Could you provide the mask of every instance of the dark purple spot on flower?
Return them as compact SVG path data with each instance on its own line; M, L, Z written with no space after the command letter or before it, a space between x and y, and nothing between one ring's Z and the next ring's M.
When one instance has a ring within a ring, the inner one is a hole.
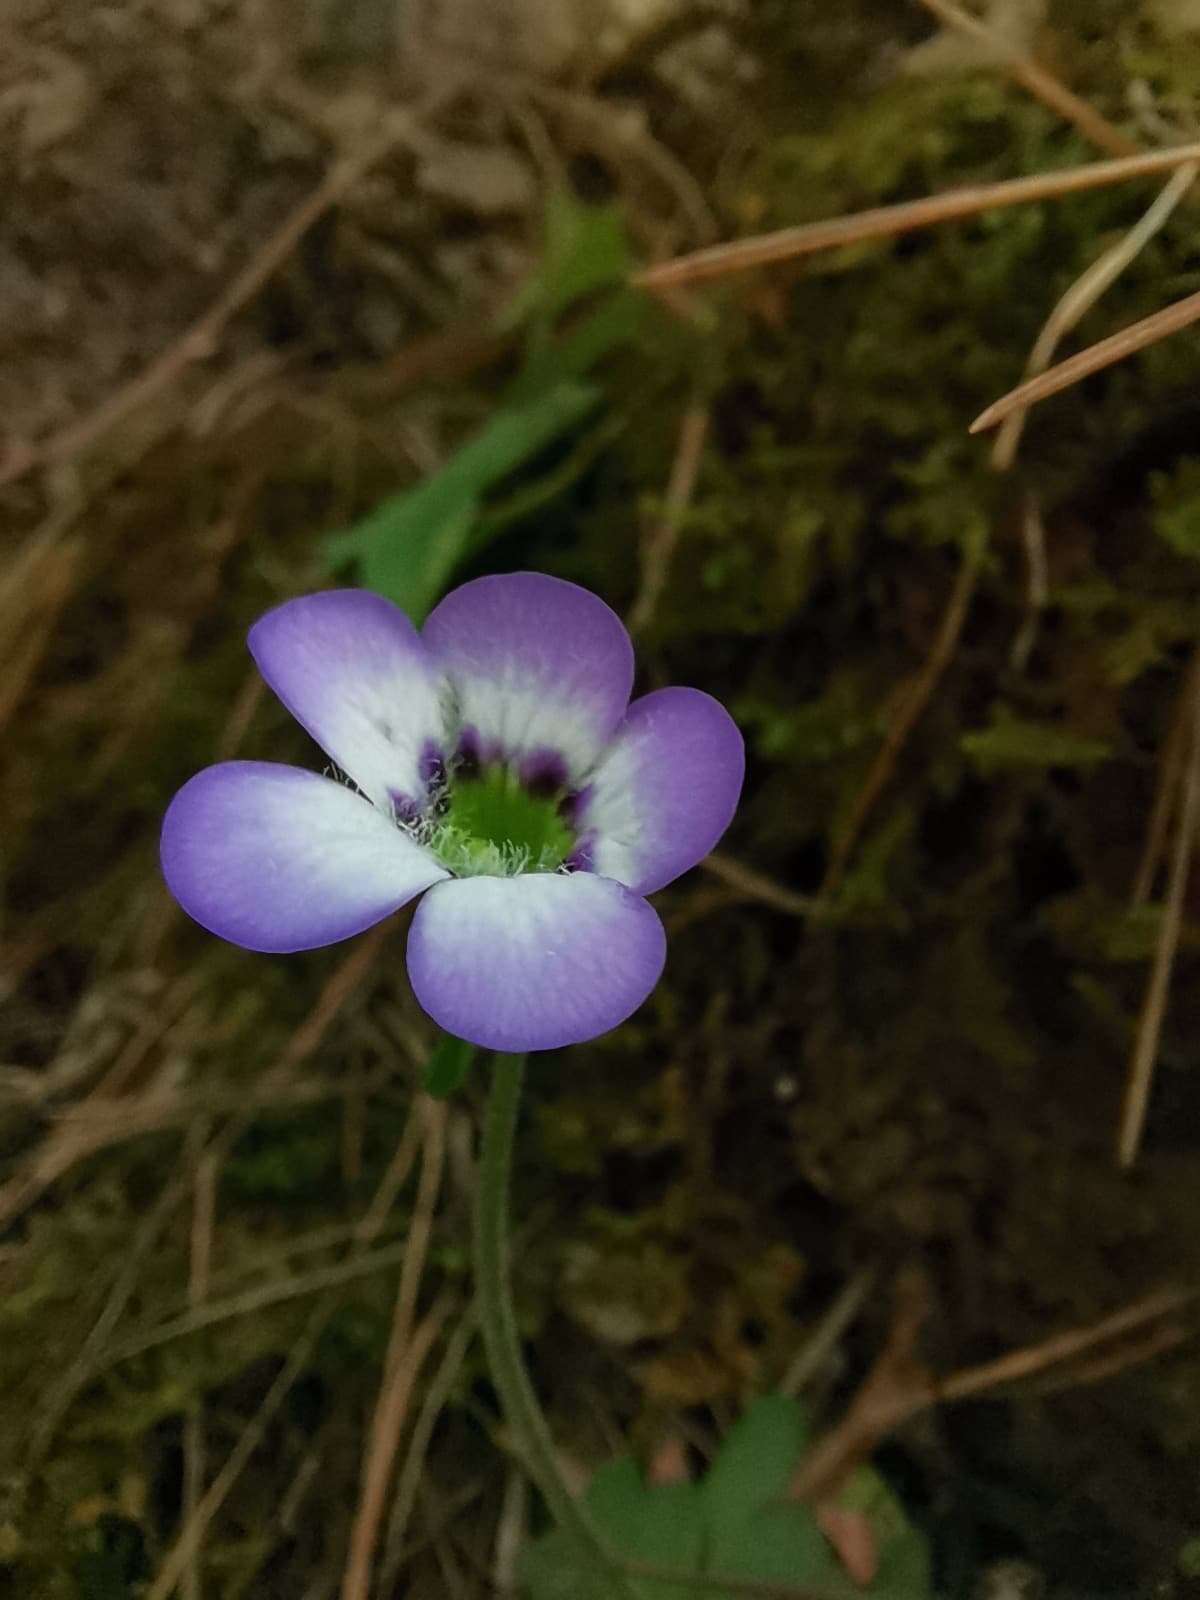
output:
M546 749L534 751L523 759L520 766L520 779L525 791L535 798L548 799L556 795L565 788L568 781L568 773L565 761L557 751Z
M563 796L557 807L558 815L567 826L577 828L582 820L593 793L593 788L589 786L581 790L570 791Z
M389 798L391 803L393 816L397 823L406 825L415 823L421 815L421 807L413 798L399 791L389 790Z
M563 864L568 872L585 871L590 872L594 870L595 835L588 835L578 840Z
M464 728L460 734L453 761L455 776L462 780L468 781L478 778L482 770L483 760L482 742L478 733L474 728Z
M419 765L419 773L426 788L440 787L444 784L446 775L446 765L444 756L440 747L432 741L427 741L422 750Z

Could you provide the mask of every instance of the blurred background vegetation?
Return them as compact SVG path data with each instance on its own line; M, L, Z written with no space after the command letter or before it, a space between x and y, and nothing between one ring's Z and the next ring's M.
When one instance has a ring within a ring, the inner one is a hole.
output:
M911 0L321 0L8 0L0 73L4 215L0 240L0 701L4 880L0 983L0 1594L25 1597L448 1596L557 1592L544 1515L512 1456L472 1329L467 1246L482 1068L447 1102L422 1091L433 1034L406 991L402 918L350 945L277 960L222 946L174 909L156 873L157 824L173 790L198 767L233 753L319 764L299 729L259 687L243 641L268 604L332 581L370 581L418 611L459 576L536 566L599 590L636 628L642 686L694 683L725 700L748 735L748 792L718 857L658 897L672 937L667 978L632 1022L590 1046L534 1059L518 1170L516 1288L531 1363L574 1485L630 1454L661 1484L724 1470L771 1396L796 1454L777 1484L812 1506L838 1594L885 1587L886 1516L922 1546L920 1594L1071 1597L1200 1595L1200 1364L1186 1298L1200 1271L1200 888L1184 823L1200 620L1200 356L1188 331L1036 407L1007 471L968 423L1015 383L1057 299L1141 219L1166 177L1097 189L658 293L629 287L636 269L722 240L1196 138L1200 10L1189 0L994 0L981 36ZM1076 349L1200 287L1194 199L1188 194L1067 341ZM1130 1061L1140 1038L1157 1061L1143 1150L1127 1171L1113 1157ZM1032 59L1095 114L1069 117L1017 69ZM1143 1017L1152 970L1174 956L1166 1013Z

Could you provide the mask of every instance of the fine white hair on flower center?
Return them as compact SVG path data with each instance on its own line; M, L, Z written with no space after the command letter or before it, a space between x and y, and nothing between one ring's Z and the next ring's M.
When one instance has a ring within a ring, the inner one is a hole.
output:
M567 863L576 845L576 832L563 815L564 788L556 783L548 793L538 793L522 775L517 761L498 759L477 761L473 752L440 759L436 774L427 785L424 803L416 815L405 815L393 808L393 821L455 877L513 877L524 873L555 873Z

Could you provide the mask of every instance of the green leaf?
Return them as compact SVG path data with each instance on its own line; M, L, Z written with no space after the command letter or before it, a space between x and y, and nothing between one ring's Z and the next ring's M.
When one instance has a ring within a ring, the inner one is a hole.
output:
M760 1508L727 1537L719 1556L712 1556L706 1569L713 1577L820 1586L822 1594L828 1593L831 1597L855 1593L807 1506L778 1501Z
M426 1093L436 1098L447 1098L461 1087L473 1063L476 1052L474 1045L450 1035L444 1035L426 1062L423 1077L423 1087Z
M708 1565L714 1570L737 1572L737 1558L745 1552L745 1530L749 1520L771 1502L781 1501L807 1443L809 1431L804 1409L798 1401L781 1395L768 1395L755 1400L727 1435L702 1485L706 1521L709 1533Z
M1176 552L1191 559L1200 559L1200 464L1193 459L1186 458L1172 474L1156 474L1152 479L1151 488L1155 506L1153 525L1156 532Z
M505 395L506 403L521 403L527 401L552 384L568 378L581 378L614 349L633 342L643 321L646 305L645 298L630 290L622 289L608 296L589 314L550 344L530 353L525 365Z
M835 1594L844 1575L808 1507L787 1500L788 1487L809 1440L810 1431L804 1406L790 1397L771 1395L756 1400L729 1432L702 1486L707 1534L705 1571L713 1576L763 1581L827 1584Z
M469 486L472 491L481 494L534 457L560 435L580 421L598 402L602 393L593 385L567 380L520 404L503 406L481 432L459 450L438 476L448 476Z
M553 469L527 482L491 502L481 516L472 538L471 553L483 550L513 524L530 516L571 487L603 452L626 429L628 419L619 413L608 412L578 440Z
M572 303L601 288L626 279L633 263L620 213L616 207L583 205L566 190L553 191L547 204L545 247L539 268L506 309L500 321L501 332L532 320L534 340L545 339L557 318Z
M458 564L471 549L484 495L497 483L530 460L557 437L580 421L601 397L598 388L569 380L522 405L505 407L438 472L417 487L385 500L352 528L325 541L325 556L335 571L357 561L367 585L392 599L419 623L436 600Z
M478 497L462 492L460 486L447 484L446 495L417 500L401 506L392 503L392 514L385 520L378 520L382 507L369 519L374 537L361 558L361 576L367 587L393 600L419 625L446 587L453 572L467 550L481 509Z
M625 1458L598 1469L589 1486L584 1502L598 1530L605 1536L614 1554L626 1560L677 1569L683 1575L698 1572L703 1542L703 1516L700 1491L691 1483L646 1486L633 1460ZM569 1535L559 1528L532 1543L523 1553L518 1574L533 1600L611 1600L611 1588ZM693 1591L683 1582L637 1577L629 1585L639 1600L691 1600Z
M1061 727L1019 719L1001 712L990 727L963 735L960 746L985 776L999 770L1015 768L1091 767L1111 758L1111 746L1103 740L1075 734Z

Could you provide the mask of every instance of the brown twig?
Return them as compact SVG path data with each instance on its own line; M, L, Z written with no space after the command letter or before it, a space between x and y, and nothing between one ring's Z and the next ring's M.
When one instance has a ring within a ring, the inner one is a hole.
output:
M965 552L932 648L915 681L895 709L883 743L872 764L848 818L832 846L829 865L819 891L820 899L828 898L840 887L850 858L872 810L891 777L903 747L918 722L953 657L970 608L983 558L983 545L975 541Z
M405 1238L364 1253L360 1244L341 1260L296 1276L276 1278L235 1295L209 1300L195 1310L134 1333L110 1350L96 1365L96 1372L141 1355L154 1348L235 1318L257 1314L272 1306L346 1284L358 1278L402 1264L408 1251L408 1242Z
M173 1124L180 1105L174 1093L144 1096L131 1105L121 1092L143 1065L152 1048L183 1022L182 1015L197 986L193 975L182 980L137 1033L102 1080L80 1105L63 1114L21 1171L0 1188L0 1227L5 1227L80 1160L118 1139ZM386 922L361 937L323 986L310 1013L263 1078L253 1100L256 1106L288 1085L296 1069L312 1054L350 997L367 976L391 930ZM239 1116L219 1137L231 1141L245 1128L247 1117Z
M305 1369L336 1304L332 1298L316 1307L250 1423L246 1427L211 1485L192 1512L166 1556L145 1596L145 1600L166 1600L181 1580L191 1550L196 1546L257 1448L288 1393Z
M780 885L769 877L750 868L720 852L713 852L699 863L700 868L738 892L738 899L759 901L787 915L806 918L821 907L817 898L799 894Z
M1010 45L991 28L950 0L918 0L924 7L942 21L986 45L1009 74L1043 104L1073 126L1100 149L1115 157L1137 153L1138 145L1036 60Z
M1031 1396L1045 1396L1103 1381L1133 1366L1141 1365L1178 1346L1189 1338L1189 1330L1181 1325L1169 1323L1151 1333L1141 1340L1112 1353L1102 1355L1074 1367L1064 1376L1051 1376L1028 1384L1023 1392Z
M1155 794L1142 855L1131 893L1131 905L1137 909L1148 901L1166 848L1169 826L1188 752L1190 723L1197 676L1200 672L1200 650L1194 656L1176 703L1160 759Z
M923 1275L915 1271L902 1274L897 1283L896 1308L886 1346L839 1422L819 1439L801 1462L788 1488L789 1498L812 1504L835 1493L848 1474L873 1454L880 1441L910 1417L930 1404L934 1396L933 1380L919 1360L917 1350L920 1332L930 1312L929 1287Z
M920 1277L903 1284L888 1344L842 1418L816 1444L800 1464L788 1493L794 1498L811 1503L836 1492L848 1473L871 1456L888 1433L930 1406L966 1400L1038 1376L1177 1313L1196 1301L1199 1291L1165 1288L1087 1327L1069 1331L936 1380L916 1357L917 1338L928 1307ZM1062 1374L1059 1386L1100 1380L1182 1341L1187 1331L1173 1323L1130 1346L1102 1354Z
M295 1032L265 1081L285 1077L312 1055L347 1002L369 974L394 926L390 922L383 922L358 939L344 961L338 965L323 986L308 1016Z
M62 1379L49 1394L35 1425L30 1431L25 1466L30 1473L40 1464L75 1399L93 1375L106 1341L124 1313L136 1289L144 1260L158 1241L187 1190L187 1173L172 1178L144 1218L127 1247L117 1275L100 1312Z
M641 580L639 590L628 615L628 631L637 636L651 622L666 582L681 524L693 496L709 426L709 412L703 405L692 405L684 412L661 515L647 531L641 545Z
M8 1225L78 1161L95 1149L94 1136L83 1119L53 1128L23 1168L0 1188L0 1229ZM192 974L180 980L133 1036L112 1066L84 1101L84 1108L103 1106L119 1095L144 1063L151 1050L178 1025L198 986Z
M970 433L980 433L1000 423L1015 410L1025 409L1189 326L1200 318L1200 295L1198 291L1118 332L1010 391L984 410L970 426Z
M412 1331L417 1295L424 1270L444 1164L446 1116L446 1104L422 1095L416 1109L424 1131L424 1160L397 1297L380 1390L363 1465L359 1501L351 1531L348 1555L341 1588L342 1600L366 1600L372 1565L395 1456L413 1384L420 1363L450 1310L446 1302L435 1325L432 1316L425 1319L431 1330L419 1355Z
M334 1288L313 1310L300 1337L256 1413L242 1433L213 1482L188 1517L148 1591L146 1600L166 1600L181 1578L191 1549L195 1547L235 1484L291 1388L303 1372L340 1298ZM342 1271L336 1279L325 1278L327 1287L348 1281L360 1271L367 1260L378 1266L382 1250L372 1259L369 1248L376 1234L364 1231L356 1242L348 1262L338 1264ZM404 1168L404 1156L411 1143L411 1130L417 1120L415 1116L409 1118L392 1160L375 1196L376 1202L390 1192L396 1171ZM367 1214L373 1228L381 1225L386 1213L374 1202ZM402 1258L393 1251L393 1260Z
M1026 365L1026 379L1032 379L1046 370L1061 339L1076 325L1165 224L1192 184L1200 168L1193 162L1177 170L1138 222L1075 281L1055 306L1037 338ZM1008 470L1015 457L1028 408L1019 408L1006 418L993 445L992 462L997 471Z
M953 1402L965 1400L1041 1373L1095 1347L1180 1310L1196 1298L1196 1291L1167 1289L1155 1293L1089 1326L1053 1336L1036 1345L1019 1349L990 1362L963 1369L937 1384L935 1398L939 1401Z
M210 1277L214 1226L217 1162L214 1150L203 1150L208 1131L201 1123L196 1141L199 1147L194 1163L193 1202L189 1273L189 1304L193 1310L202 1306L207 1296ZM184 1455L183 1512L186 1526L194 1526L196 1509L202 1497L205 1474L205 1435L202 1399L197 1399L185 1418L183 1445ZM180 1587L182 1600L201 1600L201 1543L198 1535L186 1551L183 1577Z
M370 1578L370 1571L396 1449L416 1377L449 1316L453 1304L450 1292L444 1292L416 1329L398 1349L393 1369L386 1375L375 1414L359 1505L351 1535L350 1551L341 1589L343 1600L366 1600Z
M963 219L989 209L1056 198L1128 180L1168 172L1181 165L1200 160L1200 142L1168 149L982 185L966 186L929 197L784 229L749 239L719 244L645 269L633 277L633 285L657 291L667 286L716 278L830 249L890 237L949 221Z
M1200 672L1195 673L1192 687L1189 748L1183 797L1167 894L1152 968L1139 1020L1117 1139L1117 1164L1127 1170L1138 1157L1168 996L1171 975L1183 921L1183 907L1200 809Z
M386 1539L380 1587L382 1593L392 1593L403 1554L405 1537L415 1501L423 1467L436 1422L447 1400L477 1329L473 1307L465 1313L447 1343L442 1359L429 1384L413 1429L406 1458L399 1474ZM518 1473L521 1483L526 1482L524 1474Z

